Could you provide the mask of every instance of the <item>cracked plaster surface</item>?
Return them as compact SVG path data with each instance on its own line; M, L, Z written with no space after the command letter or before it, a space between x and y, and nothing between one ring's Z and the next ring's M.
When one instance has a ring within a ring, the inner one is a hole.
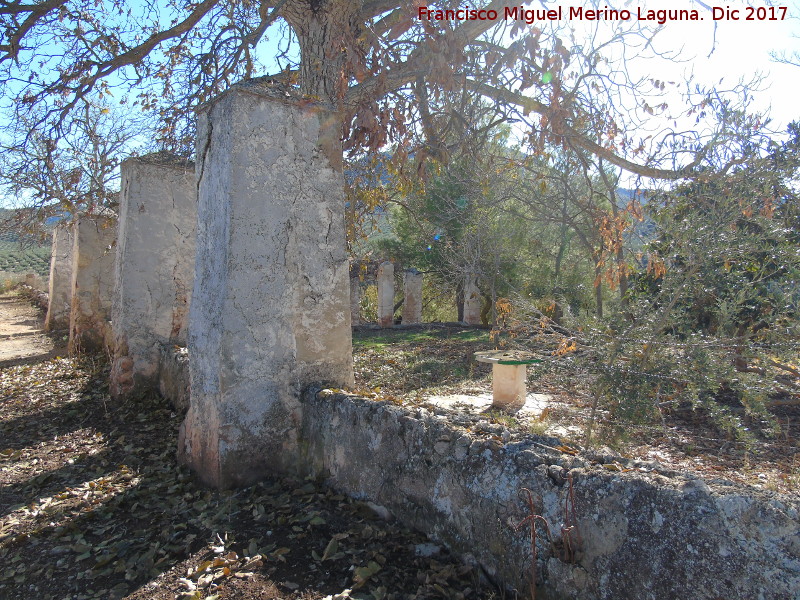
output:
M111 392L116 397L133 393L156 384L161 345L168 344L185 345L195 261L196 195L194 169L191 163L152 161L149 156L125 160L121 169L122 180L119 209L120 213L114 276L115 284L111 310L113 337L113 360L111 376Z
M47 314L45 320L45 330L57 329L68 325L70 316L73 250L74 243L72 223L63 222L54 228L52 246L50 271L48 287L48 295L49 299Z
M345 386L352 383L352 365L348 267L344 237L342 174L332 169L320 147L320 110L252 94L236 87L219 98L198 118L198 217L196 278L189 320L189 351L199 359L190 363L191 403L183 429L181 454L209 482L223 486L254 480L269 471L290 471L300 416L299 393L311 383Z

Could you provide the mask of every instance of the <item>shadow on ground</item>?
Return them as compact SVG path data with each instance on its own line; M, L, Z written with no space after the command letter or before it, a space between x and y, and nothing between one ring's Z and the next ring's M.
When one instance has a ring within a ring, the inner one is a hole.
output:
M274 480L236 491L220 492L203 488L175 461L176 433L181 418L155 394L119 403L110 401L107 386L107 366L95 357L76 359L49 359L0 369L0 598L127 599L220 598L323 598L342 593L341 598L397 599L414 598L488 598L494 594L475 569L463 565L421 536L379 518L368 505L353 501L309 481Z

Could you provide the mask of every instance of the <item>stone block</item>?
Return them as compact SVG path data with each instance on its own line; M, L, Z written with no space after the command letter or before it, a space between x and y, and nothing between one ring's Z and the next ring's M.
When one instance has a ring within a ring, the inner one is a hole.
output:
M378 306L377 313L379 326L386 328L393 327L394 323L394 267L393 263L386 261L379 265L377 273L377 284Z
M110 391L113 397L129 396L157 386L160 349L165 344L186 345L188 314L194 275L197 199L194 165L184 159L161 152L123 161L121 168L121 184L117 249L114 273L114 292L111 310L113 339L113 356Z
M402 316L402 325L422 323L422 298L423 274L413 269L411 270L406 270L404 274L404 296Z
M195 281L189 321L191 403L180 433L179 457L210 484L221 488L249 483L271 473L296 472L302 391L313 383L343 388L353 384L348 261L345 244L344 182L341 170L338 120L314 104L247 84L233 87L198 113L197 140L198 221Z
M631 461L625 472L611 471L580 456L570 456L555 450L559 439L531 437L505 444L474 428L468 432L427 411L325 391L305 396L303 438L308 476L322 477L329 486L351 496L383 506L402 523L426 533L434 541L479 564L490 579L526 598L531 565L530 530L513 528L529 515L520 490L531 489L537 513L550 523L553 544L540 529L538 565L541 597L607 600L675 599L736 600L796 598L800 583L800 502L796 496L780 495L727 481L708 481L661 469L657 472ZM566 508L574 499L574 531L564 527ZM567 531L576 554L573 561L563 555Z
M51 259L48 289L49 298L45 324L45 330L68 328L70 318L72 274L73 230L72 223L62 222L54 228L51 251Z
M116 217L111 211L105 211L99 214L79 216L74 222L73 235L71 302L69 341L68 347L70 354L86 351L106 350L107 329L110 316L115 251Z
M481 324L480 311L481 313L481 297L477 282L477 275L470 273L465 276L464 295L464 323L471 325L477 325Z

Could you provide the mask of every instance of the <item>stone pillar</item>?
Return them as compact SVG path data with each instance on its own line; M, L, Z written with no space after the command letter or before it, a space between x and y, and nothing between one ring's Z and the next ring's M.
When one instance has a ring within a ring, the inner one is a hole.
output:
M402 318L403 325L421 323L422 317L422 295L423 275L414 269L404 271L404 296Z
M73 354L80 351L94 351L105 349L105 343L110 316L115 252L114 245L116 233L116 218L110 210L102 214L89 216L83 215L75 219L73 227L73 252L71 292L72 294L69 331L69 353Z
M62 222L53 229L53 238L51 250L51 261L48 288L48 307L45 322L45 330L66 328L69 324L71 300L73 236L72 223Z
M350 300L351 322L353 326L361 324L361 282L359 277L350 277Z
M348 259L345 246L344 193L338 119L306 100L287 97L283 91L274 94L262 83L237 84L214 100L198 114L197 143L198 219L195 280L189 319L190 405L179 435L179 457L207 483L222 488L249 483L272 473L297 473L299 452L298 437L302 416L301 393L311 385L345 387L353 385Z
M481 310L481 298L477 283L477 276L473 273L468 273L465 278L464 295L464 323L471 325L476 325L481 324L480 312Z
M110 391L113 397L126 396L156 387L162 344L186 345L189 304L194 275L195 243L197 212L197 196L193 163L166 153L156 153L142 157L125 160L121 166L121 180L119 220L112 306L113 355Z
M393 327L394 323L394 266L392 262L387 261L380 264L377 271L377 291L378 303L377 314L379 326L386 328Z

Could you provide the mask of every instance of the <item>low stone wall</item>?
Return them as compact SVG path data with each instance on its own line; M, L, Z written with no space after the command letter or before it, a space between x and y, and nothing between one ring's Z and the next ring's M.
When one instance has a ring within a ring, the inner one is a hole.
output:
M10 288L16 285L23 284L37 291L47 294L48 280L42 278L38 275L33 273L22 273L16 272L0 271L0 285Z
M722 481L707 481L661 468L653 463L623 463L626 472L618 472L620 459L600 456L573 456L557 451L558 439L512 435L498 425L476 424L472 421L326 391L307 391L303 398L297 474L320 477L337 490L384 506L397 518L480 565L489 577L507 588L526 589L531 567L529 528L513 529L527 514L519 490L531 489L536 511L546 519L555 538L552 546L540 533L537 571L542 587L542 597L593 600L638 600L674 598L745 600L795 598L800 585L800 501ZM557 558L564 550L565 506L570 495L571 479L576 522L570 538L576 547L575 563Z
M323 392L304 395L301 465L312 475L322 476L334 488L385 506L398 518L463 555L474 557L492 579L522 590L530 567L529 528L517 532L511 527L527 516L519 492L523 487L532 490L537 512L549 521L556 549L563 548L562 529L570 487L566 478L572 476L578 538L573 529L573 540L578 546L575 565L554 557L553 547L541 536L539 571L549 592L569 598L631 600L671 598L716 599L792 598L800 587L800 502L721 481L711 482L642 464L628 464L629 472L614 472L601 465L551 449L557 440L533 438L504 444L502 432L473 433L452 426L445 417L345 395Z
M48 293L26 283L20 285L23 294L35 305L39 308L45 311L48 309L49 299Z
M47 294L48 292L48 279L44 279L37 274L33 273L25 273L25 284L38 291Z

